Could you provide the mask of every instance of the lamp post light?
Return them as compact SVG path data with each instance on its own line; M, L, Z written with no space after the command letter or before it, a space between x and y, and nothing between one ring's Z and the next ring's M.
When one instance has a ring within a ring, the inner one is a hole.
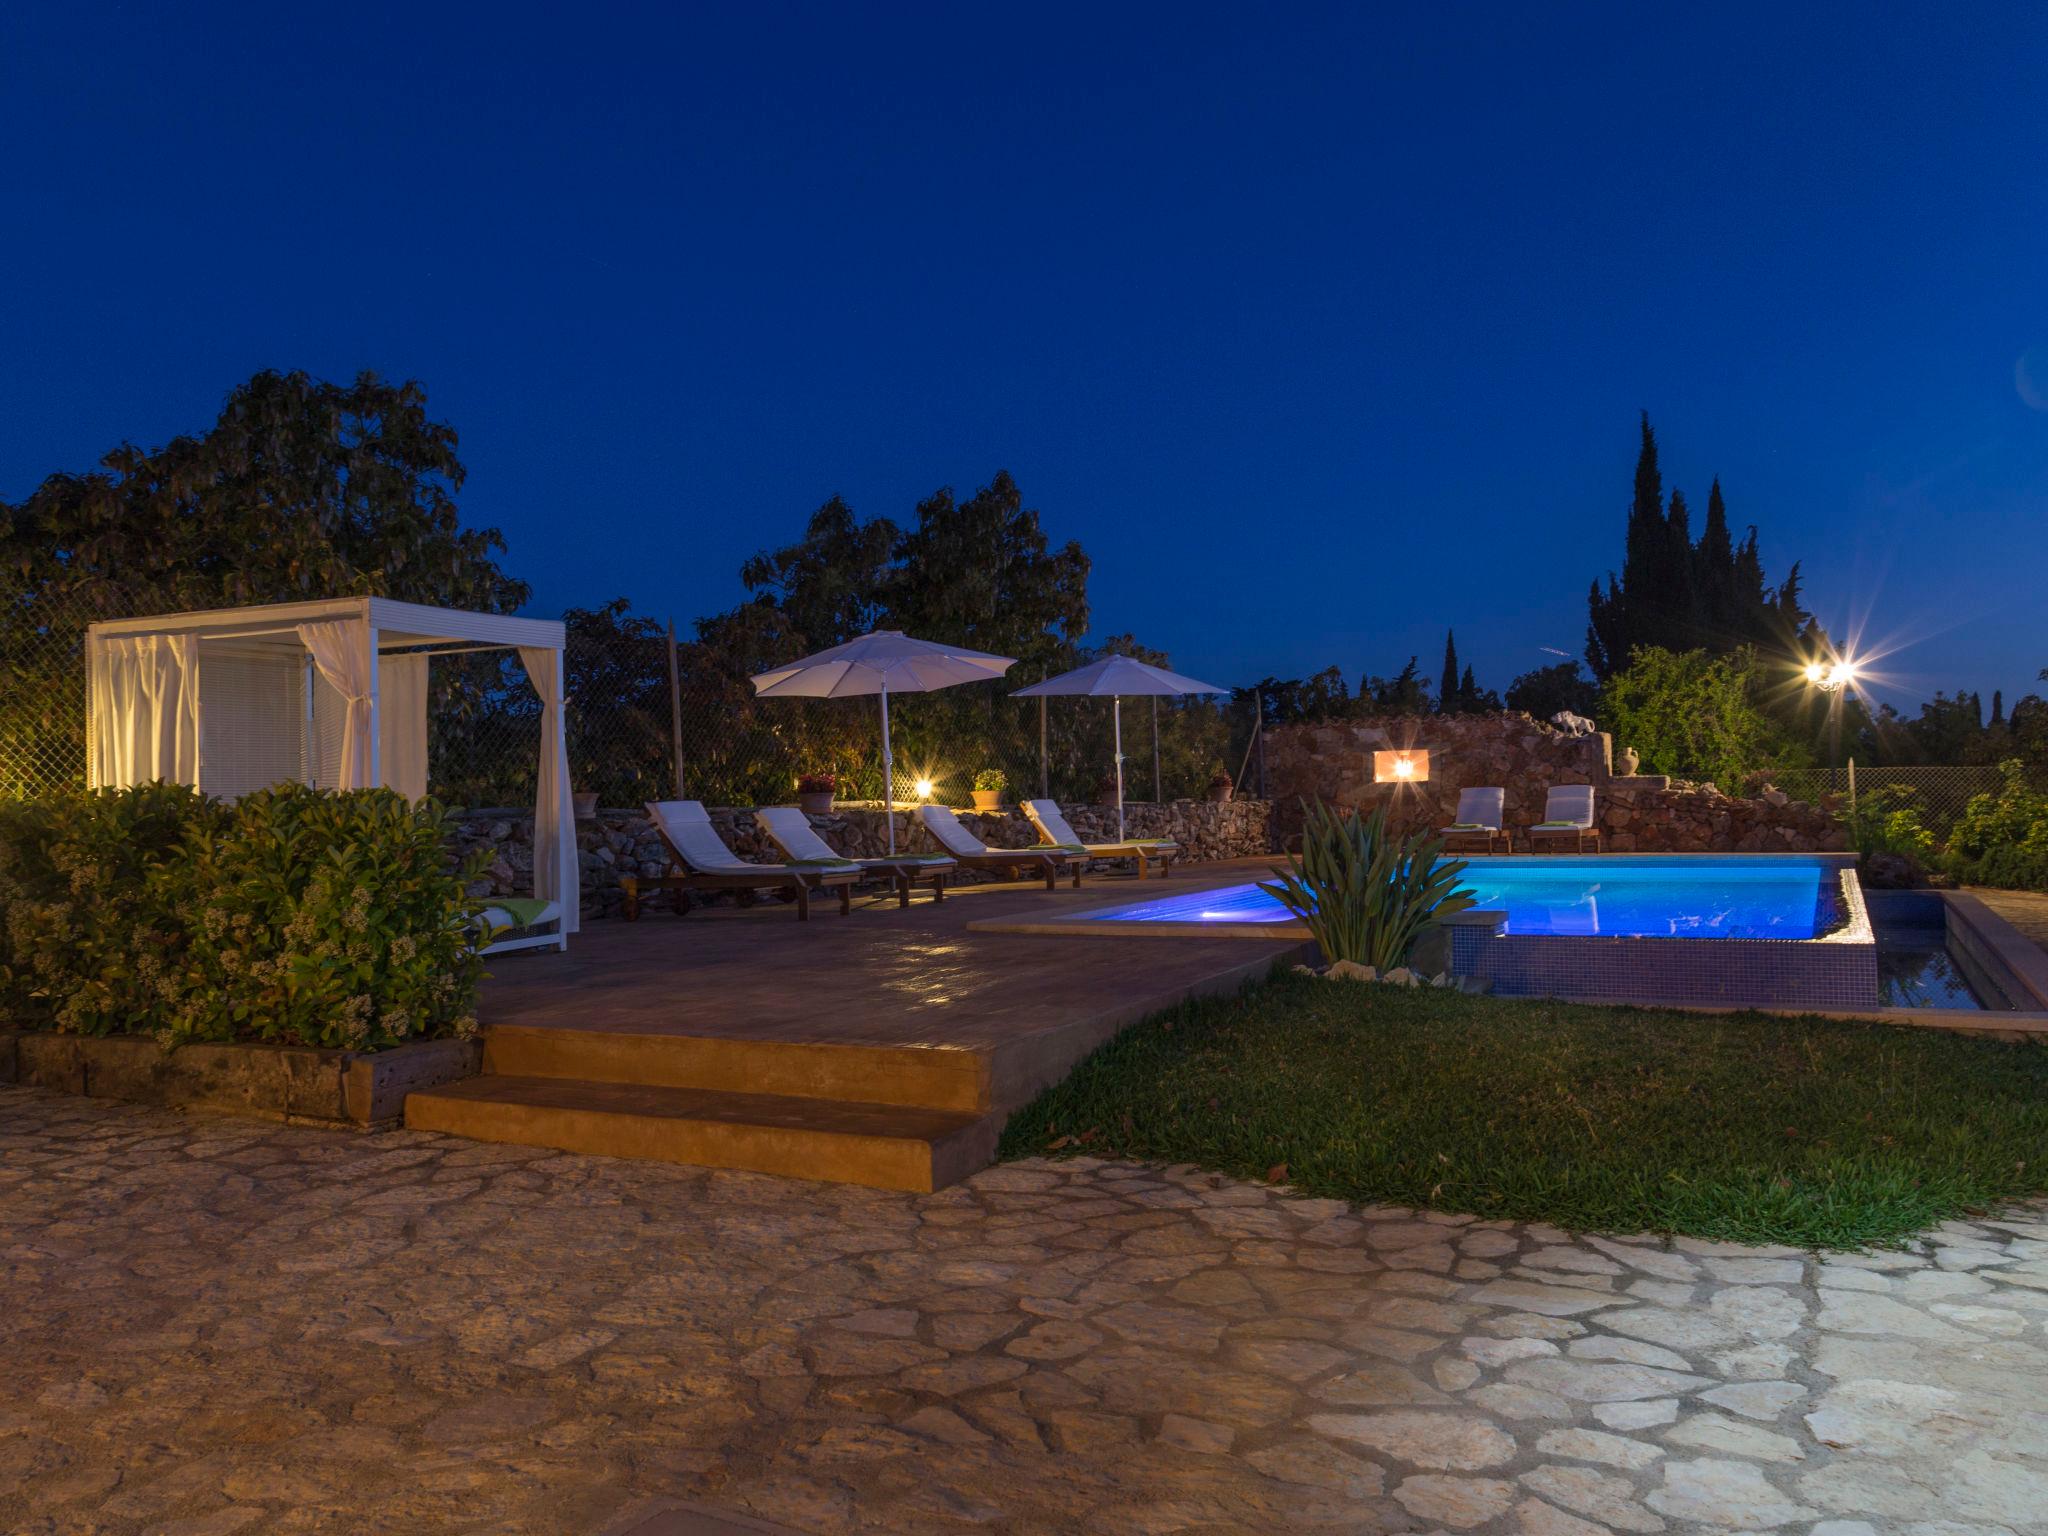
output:
M1838 658L1827 661L1809 661L1802 671L1806 681L1824 693L1834 693L1853 686L1858 675L1856 665L1850 660Z

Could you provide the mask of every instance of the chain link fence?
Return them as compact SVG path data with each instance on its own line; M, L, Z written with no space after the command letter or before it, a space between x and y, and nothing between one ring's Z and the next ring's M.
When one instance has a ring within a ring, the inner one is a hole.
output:
M1850 761L1845 767L1783 770L1771 775L1775 786L1794 798L1815 803L1832 796L1847 806L1873 794L1898 795L1919 814L1921 821L1938 839L1946 836L1973 796L1998 792L2002 778L1994 765L1923 765L1867 766Z
M20 798L59 788L84 786L87 776L87 690L83 643L87 625L101 616L80 599L37 592L10 591L5 597L5 618L0 620L0 795Z

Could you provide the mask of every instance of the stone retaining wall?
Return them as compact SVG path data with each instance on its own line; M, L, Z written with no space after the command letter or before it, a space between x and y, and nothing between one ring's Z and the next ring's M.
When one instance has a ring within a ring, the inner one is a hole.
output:
M89 1036L0 1030L0 1081L79 1095L184 1108L197 1108L297 1124L378 1129L400 1125L406 1093L475 1075L482 1059L479 1041L452 1039L419 1041L378 1052L248 1042L187 1044L170 1053L145 1036Z
M1166 803L1126 802L1126 835L1136 838L1171 838L1181 843L1184 859L1194 862L1263 855L1273 851L1272 806L1263 800L1220 802L1178 800ZM616 915L622 905L617 881L622 874L659 875L667 868L664 851L643 811L605 810L577 825L584 920ZM474 893L497 896L529 894L532 880L532 815L489 811L465 814L456 821L458 846L466 851L484 843L491 849L491 863ZM849 857L879 857L887 851L884 819L881 810L842 806L811 822L828 844ZM745 859L776 862L780 854L760 830L751 809L710 808L711 820L728 846ZM960 812L962 822L993 847L1036 846L1037 832L1018 809L997 813ZM1117 828L1114 806L1068 805L1063 808L1076 833L1089 842L1112 841ZM914 812L896 812L898 851L936 852ZM987 877L962 869L954 876L956 883L971 883Z
M1546 794L1553 785L1593 784L1605 848L1616 852L1837 851L1846 847L1846 837L1830 812L1769 789L1753 799L1726 795L1713 785L1650 776L1626 777L1612 773L1612 742L1605 732L1573 736L1517 711L1474 715L1391 717L1273 727L1266 732L1266 788L1275 805L1276 827L1282 837L1299 829L1301 797L1320 797L1339 805L1367 809L1390 802L1400 823L1442 826L1453 820L1460 788L1495 785L1504 788L1508 827L1522 828L1542 819ZM1374 784L1372 753L1390 747L1426 747L1431 751L1427 784Z

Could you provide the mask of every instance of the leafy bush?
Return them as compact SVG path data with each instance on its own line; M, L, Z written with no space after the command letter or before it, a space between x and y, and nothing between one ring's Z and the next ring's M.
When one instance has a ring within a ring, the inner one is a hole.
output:
M1952 829L1943 862L1948 870L1964 883L2020 889L2048 890L2048 796L2030 785L2024 764L2015 759L2000 763L2001 789L1972 797Z
M1882 786L1860 796L1855 806L1835 808L1851 847L1865 859L1874 854L1891 854L1905 856L1925 866L1933 857L1937 839L1918 814L1918 791L1907 786Z
M1599 718L1618 748L1634 747L1641 756L1643 772L1707 778L1733 794L1757 770L1806 767L1812 755L1762 707L1770 679L1753 649L1745 648L1721 656L1698 650L1679 653L1655 647L1638 647L1627 668L1608 679L1601 692Z
M0 1006L14 1024L87 1034L148 1033L166 1044L243 1039L376 1050L422 1037L469 1033L480 968L480 903L465 894L475 867L451 867L441 809L430 802L415 809L391 791L325 792L287 784L224 805L180 786L154 784L118 791L74 792L0 806Z
M1364 819L1319 801L1305 802L1301 850L1275 884L1261 884L1306 923L1328 962L1347 960L1385 970L1401 964L1426 923L1471 908L1472 898L1454 892L1467 863L1456 860L1439 865L1443 839L1421 829L1401 836L1389 831L1385 804Z
M984 769L977 773L973 781L973 787L976 791L987 792L1002 792L1007 790L1009 782L1006 773L1000 769Z

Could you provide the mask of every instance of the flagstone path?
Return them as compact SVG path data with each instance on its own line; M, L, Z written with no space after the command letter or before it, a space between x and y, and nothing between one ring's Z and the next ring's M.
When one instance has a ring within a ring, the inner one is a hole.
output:
M2048 1526L2048 1209L1950 1224L1910 1251L1831 1257L1682 1240L1575 1238L1554 1229L1311 1200L1191 1171L1085 1161L1002 1165L937 1196L917 1197L399 1134L369 1137L204 1118L0 1087L0 1529L34 1533L607 1532L662 1499L700 1502L815 1533L1525 1532L1535 1536L1754 1530L1809 1536L2027 1536Z

